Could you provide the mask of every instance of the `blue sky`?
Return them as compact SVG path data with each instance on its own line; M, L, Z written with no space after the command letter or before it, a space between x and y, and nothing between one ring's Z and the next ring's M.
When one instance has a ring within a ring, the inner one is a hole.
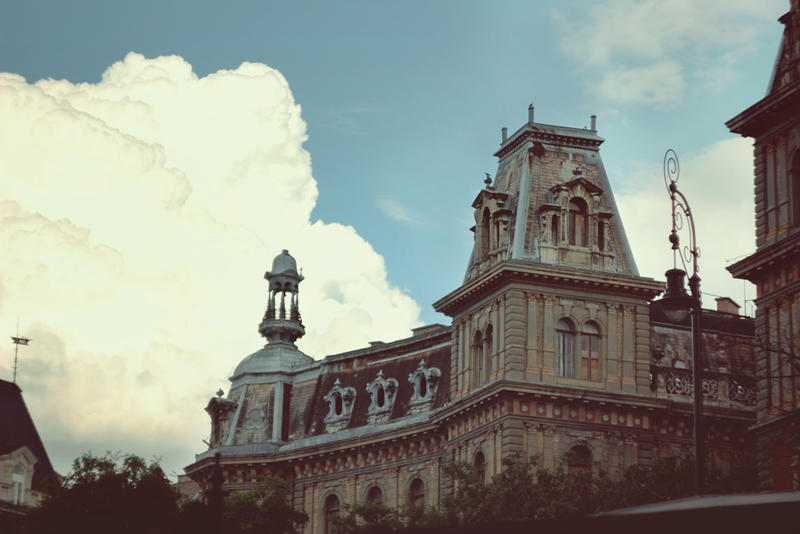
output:
M296 134L310 158L310 175L304 177L302 193L271 194L272 188L252 190L252 209L282 215L226 222L226 228L245 228L259 245L236 259L247 274L235 273L236 261L219 268L243 285L227 287L232 307L249 298L241 331L226 309L193 306L192 324L214 324L214 317L230 315L228 353L201 369L213 377L197 377L199 391L185 394L198 409L249 348L258 347L256 308L264 288L260 275L280 249L288 247L307 268L301 303L308 308L307 329L324 332L300 347L315 357L363 345L367 340L397 337L419 323L449 322L432 310L431 303L460 285L471 247L472 202L486 172L493 173L501 126L513 132L526 120L528 103L535 104L536 122L588 127L590 114L597 114L599 135L606 139L601 151L642 275L657 277L672 264L666 237L670 206L661 181L661 161L666 148L676 148L682 162L682 184L697 213L705 292L733 296L740 304L747 289L724 273L725 261L753 250L751 160L747 142L728 133L723 123L764 96L783 28L776 19L788 9L788 2L606 0L597 2L453 2L162 2L0 2L0 72L19 74L28 82L14 90L27 91L40 79L69 80L70 86L48 87L49 94L91 92L107 69L134 51L148 59L175 54L201 79L224 69L232 79L243 62L265 64L285 76L292 101L300 106L307 137ZM68 320L36 314L47 302L13 289L20 286L5 272L6 306L0 308L0 324L9 329L17 315L42 337L62 346L66 365L76 365L86 353L98 355L100 368L131 352L145 362L155 343L186 355L202 350L192 341L159 332L157 324L139 334L152 344L143 348L110 339L89 343L93 314ZM20 163L0 194L24 214L40 214L43 220L74 223L75 236L88 230L87 244L116 250L126 268L135 263L135 247L126 250L100 216L82 219L84 194L65 188L59 202L76 208L52 207L42 192L25 192L25 164ZM53 366L31 346L28 400L44 412L44 441L58 443L60 467L84 448L104 449L99 429L71 430L57 426L55 408L44 401ZM153 261L146 275L182 277L191 266ZM317 294L343 305L355 299L364 308L314 312ZM375 298L361 297L359 286L341 281L364 268L363 280L374 280ZM286 230L295 198L311 211L295 233ZM163 453L172 468L196 447L180 444ZM235 95L206 100L227 114L237 114ZM321 278L327 259L310 256L326 254L331 273L315 294L310 277ZM208 274L187 295L229 279ZM298 244L299 236L323 227L332 235ZM208 424L202 418L183 433L199 444L199 430ZM71 339L66 331L83 320L84 339ZM279 173L262 177L266 185L292 181ZM154 444L142 437L135 451L148 456ZM287 99L264 93L262 100L292 107ZM148 384L147 369L128 370L139 382ZM142 225L157 225L150 211L140 210ZM176 165L168 142L159 140L166 148L167 170ZM202 190L188 169L180 166L198 196ZM116 131L112 115L92 111ZM102 309L127 309L121 297ZM188 236L202 233L199 227L186 225ZM3 348L3 366L8 367L9 349ZM227 122L204 122L211 130ZM138 131L126 118L126 132ZM123 100L124 87L112 99ZM45 254L34 246L29 255Z

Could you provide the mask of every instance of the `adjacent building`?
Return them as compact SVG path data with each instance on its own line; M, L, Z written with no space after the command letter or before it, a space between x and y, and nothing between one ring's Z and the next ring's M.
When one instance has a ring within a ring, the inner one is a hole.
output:
M780 18L785 27L766 97L725 123L731 131L754 139L754 161L756 252L728 268L734 277L747 279L756 285L757 373L758 381L757 424L752 427L757 443L760 486L765 489L782 490L800 490L800 9L798 0L791 0L791 10Z
M56 475L24 401L20 388L14 383L0 379L0 512L25 514L27 508L36 506L42 498L45 480Z
M293 506L310 514L306 533L327 532L330 517L349 503L376 501L395 507L404 504L437 506L453 488L443 468L452 461L467 461L485 478L500 472L502 459L519 453L551 468L564 461L569 469L619 474L629 466L693 451L690 325L669 321L654 298L663 291L663 283L639 275L599 152L602 142L593 116L590 130L536 123L532 106L526 122L510 136L503 128L496 175L487 179L472 203L474 241L463 282L433 305L452 319L451 325L430 325L413 330L409 338L315 359L299 351L294 342L305 333L299 307L300 275L294 258L284 249L265 276L269 284L266 311L259 328L268 344L242 360L232 375L229 391L211 398L206 408L211 418L210 445L185 472L207 490L216 471L227 491L251 487L268 474L291 482ZM724 472L749 448L745 430L754 423L753 320L738 315L733 302L722 298L719 311L708 311L704 319L706 440L709 466Z

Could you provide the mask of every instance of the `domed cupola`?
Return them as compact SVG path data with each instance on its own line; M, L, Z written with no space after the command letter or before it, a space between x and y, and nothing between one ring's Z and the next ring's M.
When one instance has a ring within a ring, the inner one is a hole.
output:
M295 259L285 249L273 260L272 270L265 273L265 278L269 283L269 296L267 309L259 328L259 333L268 340L268 343L293 343L305 334L305 330L301 320L299 308L299 283L303 280L303 276L298 273ZM279 308L276 308L276 298L280 293L280 301ZM286 296L288 292L289 300L287 309Z
M293 372L312 363L313 359L299 351L294 342L306 333L301 320L298 297L298 286L304 277L298 272L296 262L286 249L273 260L271 271L265 272L265 278L269 283L269 292L267 309L257 331L269 341L263 348L248 356L237 366L231 379L234 388L246 381L256 380L269 381L277 380L278 375Z

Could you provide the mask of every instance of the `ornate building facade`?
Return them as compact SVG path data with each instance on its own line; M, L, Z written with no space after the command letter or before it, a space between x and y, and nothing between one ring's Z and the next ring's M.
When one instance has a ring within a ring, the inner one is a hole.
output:
M756 306L758 395L757 423L753 428L757 442L760 486L765 489L786 490L800 490L800 362L800 2L791 0L791 10L779 19L785 28L766 97L726 123L731 131L754 139L754 160L756 252L728 268L735 277L750 280L757 288Z
M278 256L266 276L269 286L267 309L259 330L269 343L240 362L233 375L229 392L210 399L206 409L211 418L211 444L185 471L206 490L218 464L226 491L250 488L268 473L291 482L293 506L310 514L306 533L327 533L329 518L350 503L376 501L395 507L405 504L438 506L453 487L443 468L452 461L467 461L485 478L500 472L503 458L517 454L553 468L566 459L569 468L621 474L626 467L692 451L690 325L670 322L655 299L664 283L639 276L599 152L601 142L593 116L591 130L535 123L531 106L526 123L510 136L503 130L495 179L488 178L474 200L474 244L462 284L433 305L452 319L452 324L417 327L409 337L315 360L299 351L293 342L305 332L297 298L302 277L287 250ZM708 311L704 321L705 376L704 387L709 463L724 472L747 445L746 430L754 421L754 371L748 348L753 344L753 320L738 315L725 298L722 311Z

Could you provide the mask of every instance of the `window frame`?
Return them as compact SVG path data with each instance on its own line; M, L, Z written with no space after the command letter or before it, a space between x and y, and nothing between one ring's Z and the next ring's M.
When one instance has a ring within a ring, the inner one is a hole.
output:
M575 332L574 323L570 320L566 318L562 318L557 321L556 328L556 368L558 376L566 378L575 378Z
M568 204L568 244L574 246L586 247L588 240L588 205L581 197L573 197ZM580 228L580 234L578 231Z
M599 324L594 321L587 321L583 326L580 335L580 346L578 347L581 379L583 378L594 381L599 381L601 374L600 364L602 360L601 357L602 350L601 349L602 331Z
M420 506L424 507L425 503L426 489L424 481L420 477L415 477L410 483L408 489L408 505L415 508Z

